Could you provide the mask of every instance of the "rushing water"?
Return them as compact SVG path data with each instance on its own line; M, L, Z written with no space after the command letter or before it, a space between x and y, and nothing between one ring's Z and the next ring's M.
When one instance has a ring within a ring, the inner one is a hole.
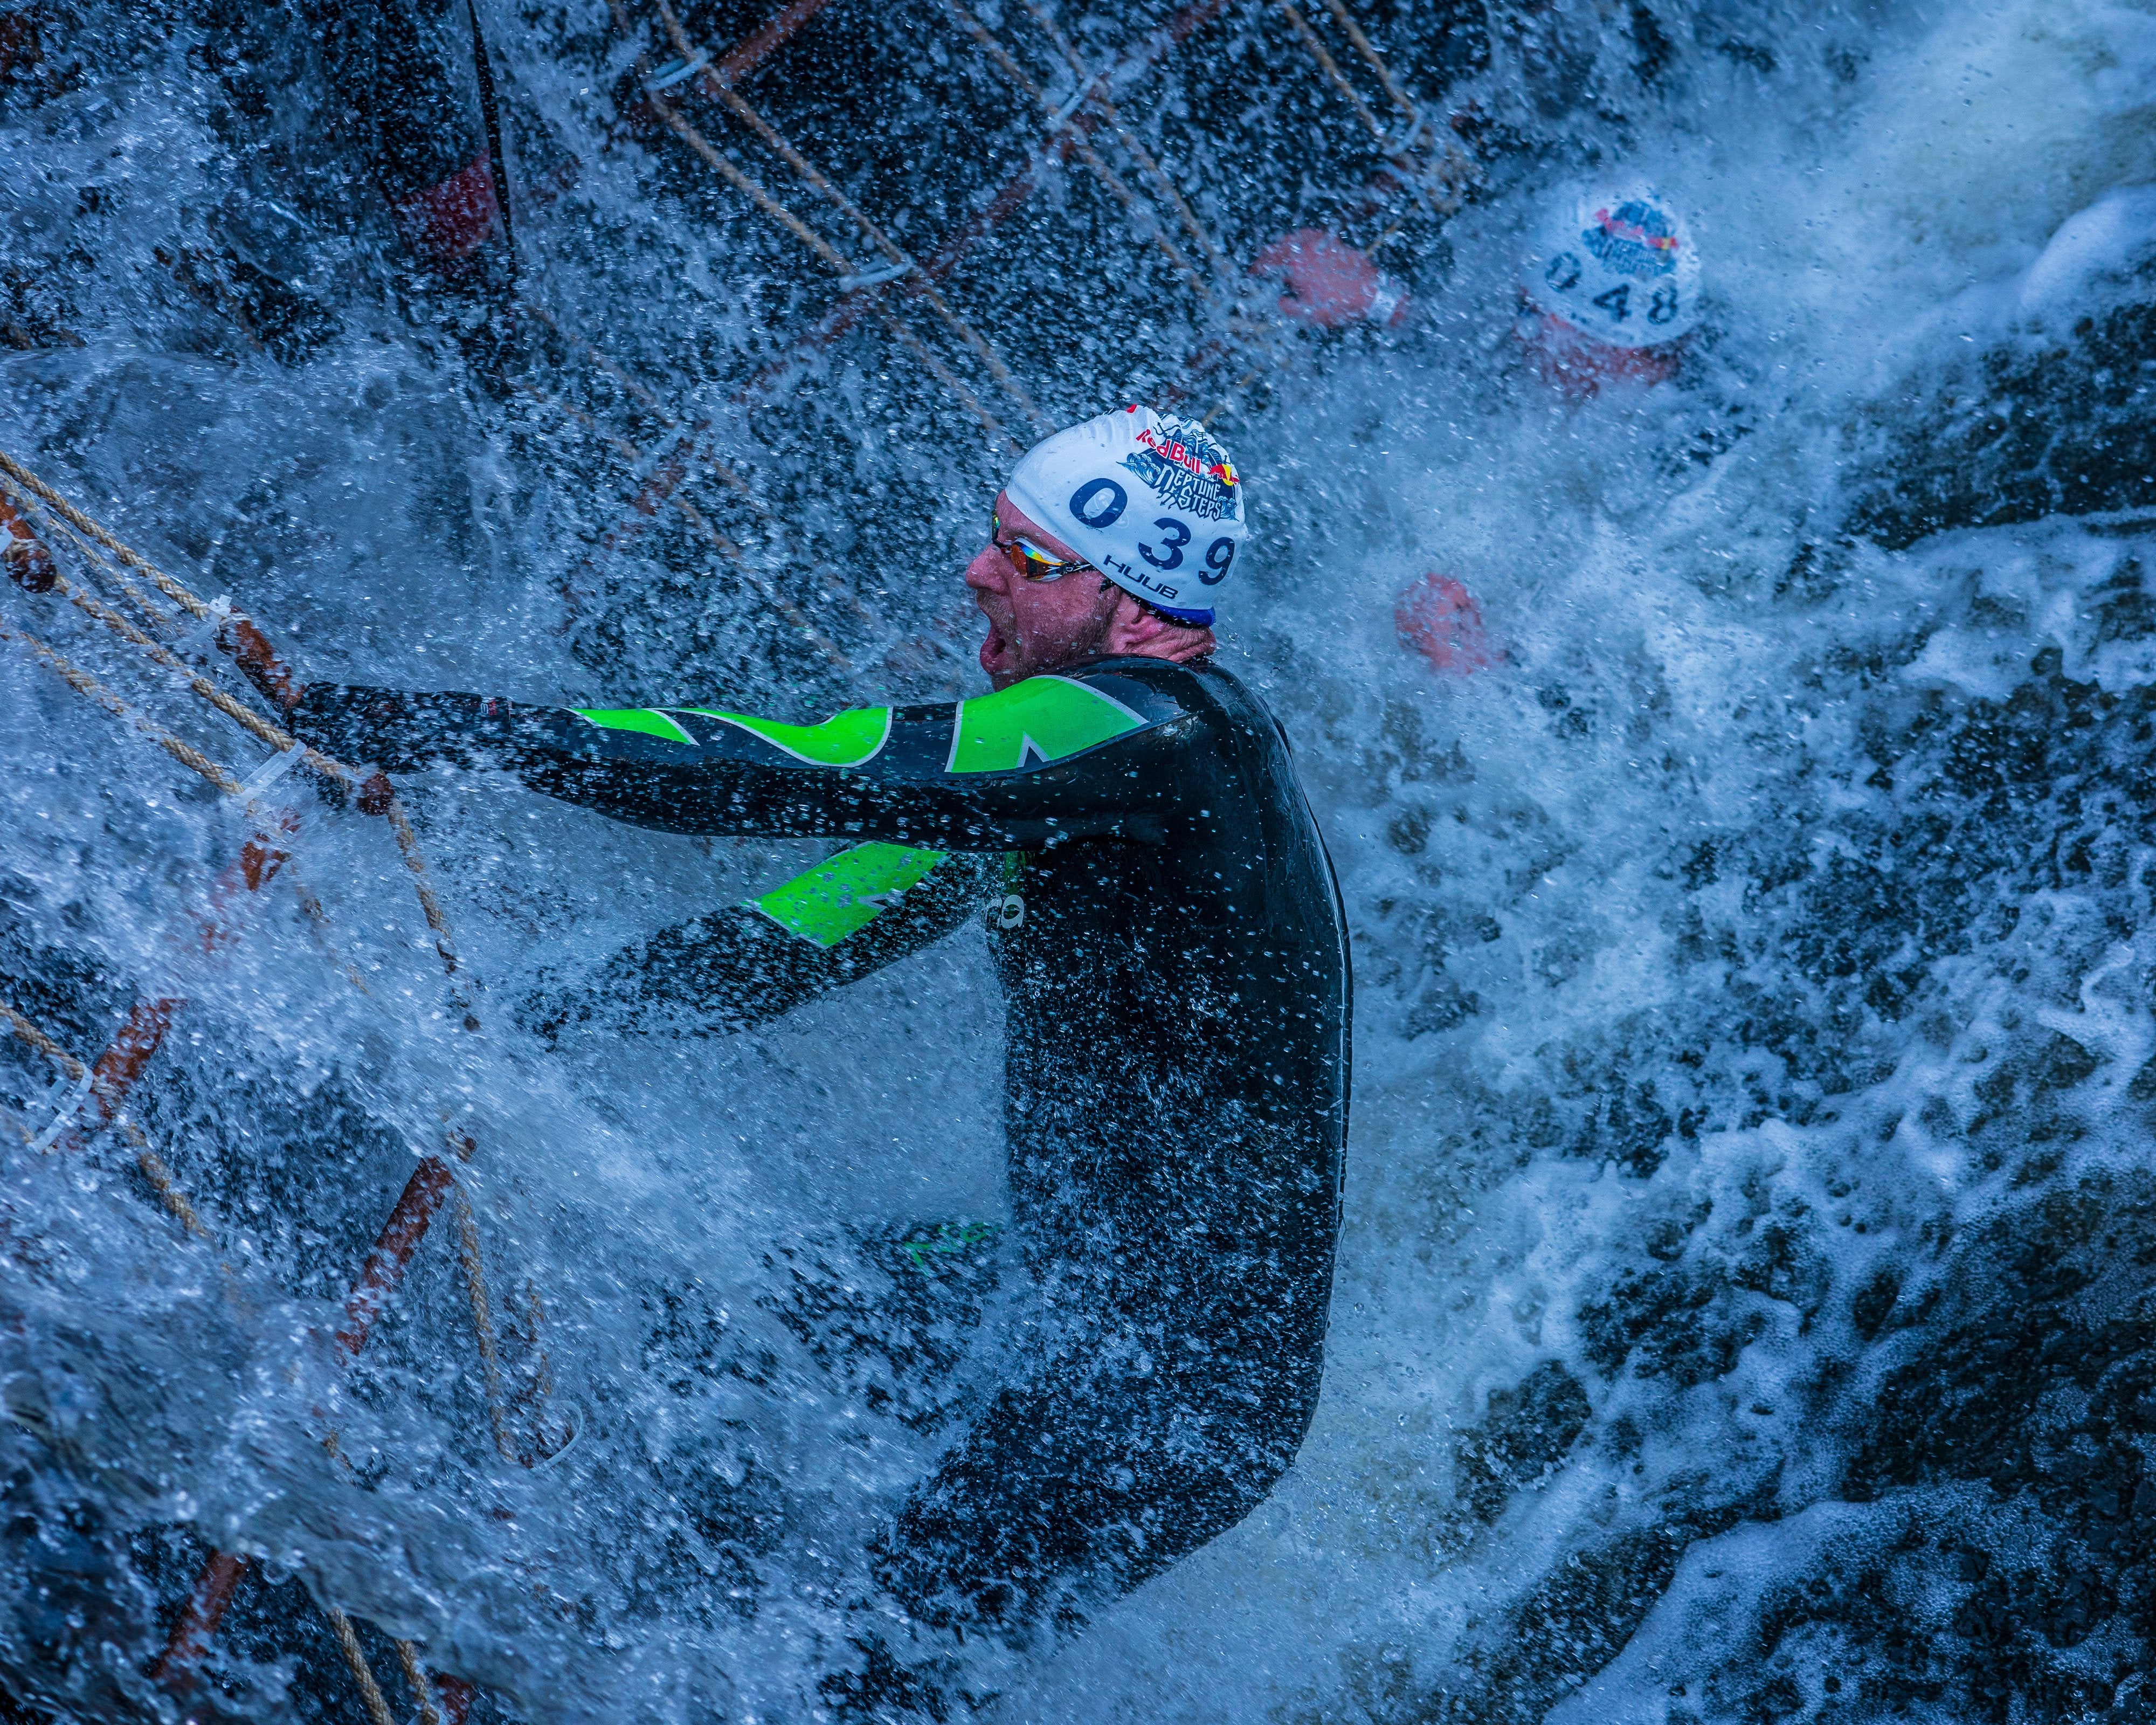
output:
M1341 871L1361 982L1347 1221L1323 1404L1296 1470L1255 1515L1052 1651L974 1666L997 1720L1370 1722L2143 1719L2156 1628L2156 1353L2147 1343L2156 1240L2156 13L2140 0L1950 0L1858 10L1563 3L1373 12L1379 43L1475 144L1480 185L1464 210L1412 220L1382 254L1415 306L1398 331L1257 336L1200 389L1250 482L1259 537L1226 651L1284 718ZM406 787L484 1027L466 1031L388 832L290 778L291 860L206 953L198 919L250 830L236 808L8 643L0 960L8 1000L86 1056L146 998L187 998L130 1109L208 1229L191 1240L156 1205L121 1134L5 1162L0 1283L0 1671L30 1715L146 1718L176 1705L146 1674L211 1548L254 1557L192 1702L198 1717L364 1718L320 1605L348 1609L400 1717L411 1713L388 1636L483 1686L477 1718L798 1720L852 1651L869 1538L998 1374L1000 1019L973 932L757 1035L539 1040L517 1009L534 985L802 867L815 847L655 838L446 771ZM36 7L6 13L3 447L189 583L255 615L306 675L562 700L714 698L810 717L844 700L977 688L957 576L1005 449L873 319L749 398L737 391L834 304L834 290L635 101L672 52L653 17L490 4L528 313L504 341L485 290L415 264L323 72L380 13ZM950 23L839 1L752 91L904 245L927 254L1039 141L1035 118ZM1070 163L952 277L952 296L1057 419L1169 387L1226 315L1161 263L1159 202L1133 214ZM1119 99L1234 258L1293 226L1347 220L1370 163L1276 12L1218 19ZM1554 393L1515 335L1517 260L1562 188L1614 175L1654 180L1693 223L1712 308L1674 381ZM330 1339L366 1245L447 1126L489 1283L505 1426L497 1446L452 1205L352 1366ZM0 610L244 777L264 752L64 603L8 588ZM1435 670L1395 635L1393 595L1434 569L1479 603L1493 663ZM1063 14L1087 64L1110 63L1168 12ZM1021 443L1024 413L915 301L916 327ZM10 1116L42 1132L55 1072L18 1041L4 1055ZM983 13L1060 104L1075 90L1017 6ZM433 125L452 169L484 147L470 93ZM643 514L685 435L724 465ZM421 19L439 63L470 67L469 23L458 7ZM739 40L759 12L690 12L699 40ZM804 216L823 213L772 157L757 169ZM223 679L203 630L164 631Z

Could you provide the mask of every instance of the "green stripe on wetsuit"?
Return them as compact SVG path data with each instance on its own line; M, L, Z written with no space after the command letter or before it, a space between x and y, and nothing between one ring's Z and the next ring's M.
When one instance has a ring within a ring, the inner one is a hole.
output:
M1015 770L1036 760L1045 764L1087 750L1143 726L1145 721L1122 704L1080 681L1056 675L1028 679L988 696L965 700L959 704L946 772L955 774Z
M1011 772L1076 755L1145 726L1142 716L1076 678L1042 675L957 705L944 771L953 775ZM921 882L945 857L944 852L878 842L860 845L832 856L767 893L745 901L796 935L826 949L865 929L901 894ZM837 768L860 768L880 753L891 736L894 713L887 706L844 711L816 726L797 726L706 707L576 710L583 719L603 728L639 734L696 748L699 742L671 715L692 713L736 726L804 763Z
M889 906L890 900L921 882L947 853L876 842L865 844L837 854L762 896L746 901L793 933L822 947L832 947L866 927Z
M603 728L648 735L669 742L694 746L696 740L660 709L606 710L578 710L578 716Z
M986 696L965 699L956 707L945 771L953 775L1009 771L1066 758L1144 726L1144 720L1117 701L1078 680L1053 675L1031 678ZM814 726L798 726L711 708L577 710L578 716L602 728L633 732L693 747L698 742L671 714L693 713L736 726L806 764L842 768L862 766L879 754L891 735L893 710L885 706L844 711Z
M693 747L698 741L670 716L672 711L690 712L737 726L802 762L818 766L847 768L862 765L881 750L891 730L891 710L886 706L844 711L814 726L802 726L715 709L687 706L677 709L573 710L582 717L601 728L635 732Z

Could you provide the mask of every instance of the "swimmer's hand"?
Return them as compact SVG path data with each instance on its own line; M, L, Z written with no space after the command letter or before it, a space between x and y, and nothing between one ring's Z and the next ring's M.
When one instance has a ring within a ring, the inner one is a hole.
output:
M417 693L357 685L314 683L303 685L285 721L295 736L328 756L352 763L374 766L392 773L414 772L443 761L467 765L475 753L472 745L486 738L489 701L477 695Z

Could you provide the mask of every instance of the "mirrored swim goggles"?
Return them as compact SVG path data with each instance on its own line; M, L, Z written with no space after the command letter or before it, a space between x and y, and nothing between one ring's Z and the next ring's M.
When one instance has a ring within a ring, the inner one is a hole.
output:
M1022 536L1014 536L1008 542L1001 536L1004 530L992 506L990 543L1007 556L1017 574L1026 580L1050 583L1072 573L1092 569L1093 566L1081 559L1061 560Z

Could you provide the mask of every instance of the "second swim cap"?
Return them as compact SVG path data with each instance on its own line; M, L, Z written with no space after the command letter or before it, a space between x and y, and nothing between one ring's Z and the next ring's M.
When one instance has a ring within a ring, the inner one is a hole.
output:
M1689 331L1698 320L1700 262L1690 231L1681 218L1657 193L1636 188L1563 198L1539 232L1524 270L1522 285L1532 305L1601 342L1621 347L1645 347L1672 341Z
M1065 542L1116 584L1180 622L1208 627L1247 531L1241 485L1224 448L1196 423L1136 406L1104 414L1053 434L1027 452L1004 488L1009 501L1037 524Z

